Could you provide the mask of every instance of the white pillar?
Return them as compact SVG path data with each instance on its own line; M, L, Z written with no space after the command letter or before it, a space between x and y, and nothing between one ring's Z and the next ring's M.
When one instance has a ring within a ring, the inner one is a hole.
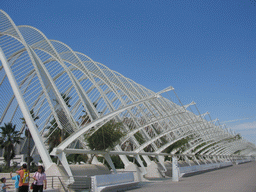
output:
M137 161L140 165L142 169L142 171L143 173L141 174L145 175L147 172L143 163L139 155L138 154L134 156Z
M130 163L131 163L125 155L119 155L120 158L124 165L124 167L126 167L130 165ZM119 146L121 145L117 145L115 148L116 151L122 151L121 147Z
M48 169L53 163L47 150L43 142L35 123L30 114L30 112L24 100L17 83L13 74L9 66L6 58L3 51L2 50L0 46L0 59L2 62L3 67L5 70L7 76L11 85L13 91L18 103L23 115L30 132L32 136L38 151L46 169Z
M164 172L167 172L166 166L164 164L164 156L162 156L156 155L156 157L159 163L160 163L164 170Z
M69 177L70 175L70 179L73 179L73 175L69 165L66 158L66 154L63 152L59 153L58 152L57 156L61 162L61 163L66 171L68 175Z
M111 159L109 154L105 154L104 157L112 169L115 174L117 174L117 172L113 163L112 159Z
M172 181L179 181L179 171L177 157L173 156L172 159Z

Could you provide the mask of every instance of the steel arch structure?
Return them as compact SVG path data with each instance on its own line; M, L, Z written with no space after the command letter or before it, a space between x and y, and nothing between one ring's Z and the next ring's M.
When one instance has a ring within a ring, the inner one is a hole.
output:
M256 146L224 128L217 121L212 121L208 113L200 114L193 102L187 105L178 104L174 102L167 92L172 92L176 95L172 87L156 93L112 70L100 63L94 61L84 54L74 51L64 43L54 40L50 40L39 30L30 26L16 26L12 20L5 12L0 10L0 89L1 93L0 114L0 125L6 122L12 122L18 125L20 132L24 132L25 126L21 124L20 118L24 118L33 138L37 150L47 169L52 163L48 150L48 138L58 129L64 130L71 135L64 140L50 153L59 157L64 166L68 166L65 155L65 150L74 148L78 145L86 150L90 150L83 138L83 134L92 134L104 124L111 119L122 123L126 134L116 146L115 150L125 164L129 163L124 151L132 151L136 153L141 153L146 163L150 165L150 160L145 151L156 155L163 152L174 143L185 138L189 138L184 154L200 154L231 155L238 151L243 155L247 155L255 151ZM38 121L33 120L34 115L39 117ZM142 142L138 140L138 135L142 138ZM191 111L193 106L196 112ZM48 129L53 130L50 134ZM171 152L175 153L178 149Z

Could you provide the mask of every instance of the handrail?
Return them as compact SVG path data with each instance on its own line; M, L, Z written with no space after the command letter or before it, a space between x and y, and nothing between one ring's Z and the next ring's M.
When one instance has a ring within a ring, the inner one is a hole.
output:
M65 187L60 178L59 176L58 178L65 192L69 192L68 191Z
M79 183L79 179L83 179L82 178L86 179L90 178L89 179L91 178L87 176L47 176L46 178L50 180L51 180L51 188L54 189L54 183L55 185L57 180L59 185L60 184L62 188L65 192L68 192L68 189L70 185L76 183L74 182L78 182ZM83 181L83 184L75 184L73 187L84 188L85 186ZM87 187L90 189L91 185L90 187L90 181L89 184Z

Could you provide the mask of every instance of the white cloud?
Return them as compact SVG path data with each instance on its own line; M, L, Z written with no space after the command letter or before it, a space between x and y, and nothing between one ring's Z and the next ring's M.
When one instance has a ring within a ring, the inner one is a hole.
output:
M256 132L256 121L252 122L250 122L239 124L231 127L230 126L231 130L238 131L246 131L244 130L250 131L248 130L252 131L255 130Z
M256 146L256 121L252 122L249 122L236 125L235 125L231 127L230 126L231 130L235 131L236 134L240 133L242 137L248 141L254 143Z

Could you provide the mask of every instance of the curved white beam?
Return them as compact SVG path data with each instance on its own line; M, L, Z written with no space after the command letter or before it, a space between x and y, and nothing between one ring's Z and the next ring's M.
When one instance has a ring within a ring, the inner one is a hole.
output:
M118 114L128 109L133 107L146 101L157 97L157 95L154 95L147 98L143 99L140 101L134 103L118 110L108 114L90 123L86 126L85 127L80 129L75 132L63 142L52 151L51 155L54 155L58 153L58 151L62 151L66 148L74 141L80 136L84 134L87 131L93 127L100 123L102 123L106 120L112 118Z
M41 130L43 135L54 119L57 123L58 128L62 129L67 127L69 133L75 132L70 137L65 140L56 148L54 153L65 150L74 140L79 139L82 143L84 148L87 148L81 136L91 130L92 127L96 127L95 131L108 120L114 118L118 121L123 123L127 136L117 145L116 150L121 153L124 148L122 145L127 144L134 147L134 151L143 151L143 148L150 145L154 153L159 153L174 142L179 140L189 135L194 137L189 143L189 148L185 153L195 148L204 142L210 142L215 145L204 153L212 153L229 154L241 148L237 142L227 143L219 140L233 134L224 132L220 125L214 125L219 120L213 121L209 115L210 123L204 118L208 113L201 115L197 109L198 115L186 109L190 106L196 104L193 102L187 105L179 105L174 103L171 98L160 97L159 95L165 92L174 90L170 87L156 93L112 70L100 63L94 61L89 57L81 53L73 51L70 47L61 42L53 40L48 40L46 36L39 30L30 26L15 26L8 15L1 10L0 13L4 16L0 18L0 25L7 22L7 26L0 26L0 44L7 61L10 65L8 70L14 74L11 78L18 83L16 88L21 91L19 96L23 99L23 103L29 107L26 110L22 109L22 115L25 117L26 115L31 116L28 112L35 109L35 114L40 117L39 128L31 125L36 122L30 122L29 129L36 129ZM6 114L12 114L11 121L15 122L15 118L21 118L17 106L14 111L12 105L13 98L4 98L4 112L0 111L1 116L0 119L5 120ZM243 149L248 149L255 150L256 146L251 146L250 142L242 141ZM70 109L66 104L60 93L65 93L70 98ZM91 122L84 127L80 117L84 117L86 113ZM146 142L140 144L137 140L134 135L138 131ZM65 157L64 153L58 153L65 165ZM4 86L5 78L5 74L1 80L0 87ZM144 155L143 157L148 164L150 164L148 156ZM4 69L6 74L6 67L0 66L0 70ZM37 138L34 132L33 139ZM65 117L63 119L60 110ZM179 101L177 94L173 91ZM27 116L25 122L29 121ZM59 104L54 104L55 100ZM94 106L95 102L99 105Z

